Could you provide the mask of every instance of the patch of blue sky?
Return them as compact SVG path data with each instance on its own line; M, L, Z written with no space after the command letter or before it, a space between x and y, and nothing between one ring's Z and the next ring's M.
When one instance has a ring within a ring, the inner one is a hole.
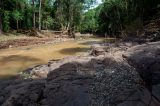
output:
M102 3L102 0L96 0L96 2L93 6L92 8L95 8Z

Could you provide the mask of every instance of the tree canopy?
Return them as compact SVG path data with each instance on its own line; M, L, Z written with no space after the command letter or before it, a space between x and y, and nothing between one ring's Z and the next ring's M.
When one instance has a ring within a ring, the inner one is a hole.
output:
M121 33L122 30L126 29L131 26L132 26L132 24L135 29L136 27L138 28L142 26L144 22L144 20L148 18L154 14L158 8L160 1L156 0L104 0L103 4L98 7L99 13L98 19L97 19L99 26L99 31L105 33L103 32L110 34L116 34ZM135 25L136 23L136 26L133 25Z
M15 30L24 29L24 30L33 28L41 30L41 29L60 30L64 33L67 33L70 37L74 37L74 32L76 31L83 32L108 34L113 35L117 35L121 34L124 30L132 30L132 28L139 28L143 26L145 20L147 19L159 10L160 6L160 0L103 0L102 4L95 8L90 8L97 0L0 0L0 31L7 32L11 30Z

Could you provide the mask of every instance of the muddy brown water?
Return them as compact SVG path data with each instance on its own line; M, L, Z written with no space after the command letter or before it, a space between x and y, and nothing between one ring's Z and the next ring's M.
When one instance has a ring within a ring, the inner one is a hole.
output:
M99 39L95 38L97 39L80 40L74 41L69 41L63 42L56 44L48 44L36 46L28 46L15 48L5 49L0 50L0 79L3 78L7 78L13 76L14 76L18 73L28 68L30 68L40 64L45 64L50 60L55 60L64 58L68 56L71 56L80 55L88 51L89 51L91 45L96 43L100 43L103 42L104 39Z

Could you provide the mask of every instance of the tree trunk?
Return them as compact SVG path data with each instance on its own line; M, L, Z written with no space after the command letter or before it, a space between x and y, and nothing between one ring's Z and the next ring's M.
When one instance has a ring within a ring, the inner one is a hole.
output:
M71 38L75 38L75 33L73 28L71 27L69 27L68 34L69 37Z
M32 0L33 10L33 28L37 27L35 25L36 18L35 20L36 17L35 14L35 0Z
M39 30L41 30L41 12L42 0L39 0Z
M16 22L17 26L17 31L19 28L19 24L18 19Z
M72 3L69 7L69 21L68 19L69 23L69 24L68 28L69 27L68 33L69 37L74 38L75 38L75 34L74 29L75 31L73 20L74 22L74 5Z
M0 14L0 35L2 32L2 16L1 15L3 14ZM3 1L0 0L0 7L3 7Z
M2 32L2 20L0 15L0 35Z

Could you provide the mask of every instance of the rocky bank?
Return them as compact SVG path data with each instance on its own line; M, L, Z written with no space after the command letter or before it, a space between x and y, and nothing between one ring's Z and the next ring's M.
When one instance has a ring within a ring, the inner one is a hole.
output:
M28 78L25 80L21 78L14 80L5 81L1 82L0 91L0 105L5 106L160 106L160 42L147 43L140 45L136 43L126 42L122 42L114 44L93 45L91 48L91 53L85 56L69 57L61 60L55 61L54 60L45 65L41 65L27 70L21 74L22 78Z

